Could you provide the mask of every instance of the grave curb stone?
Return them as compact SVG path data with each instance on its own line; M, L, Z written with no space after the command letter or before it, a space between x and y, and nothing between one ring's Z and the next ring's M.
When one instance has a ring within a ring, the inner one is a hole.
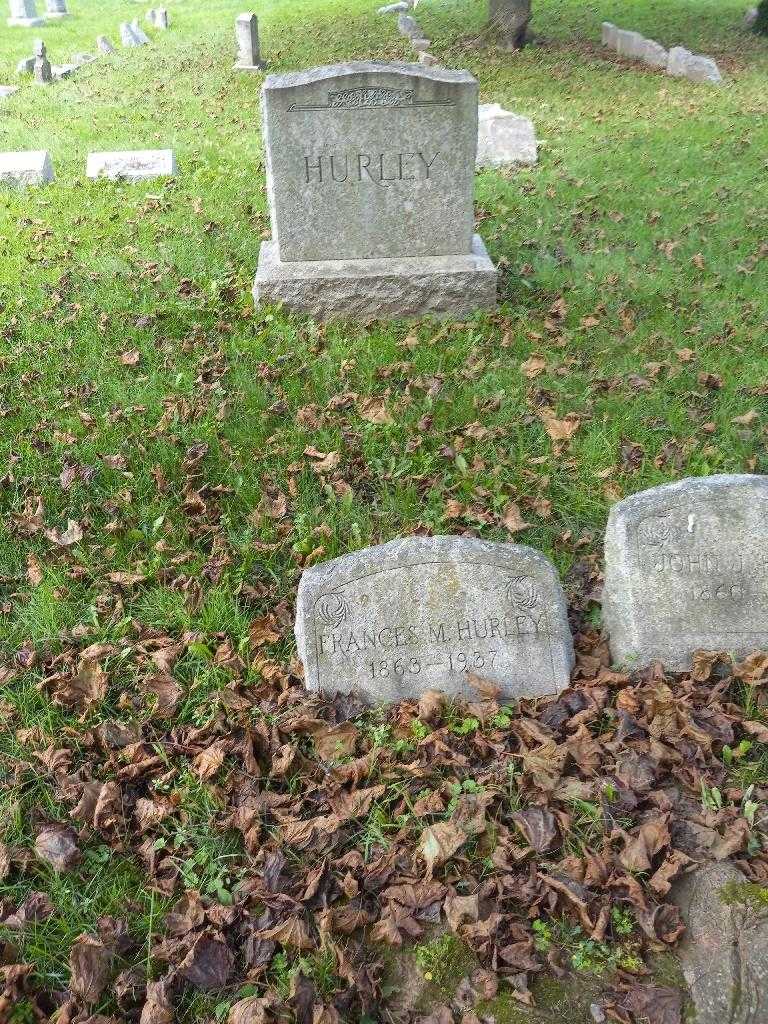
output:
M416 697L430 687L477 698L468 676L469 671L501 688L500 700L557 693L569 685L574 655L565 599L557 570L542 553L524 545L500 544L453 536L403 538L311 566L302 573L297 596L295 632L299 653L305 668L305 684L310 691L354 691L373 701ZM346 652L329 671L330 682L323 681L316 626L330 630L347 630L357 636L377 634L372 656L367 639L358 666ZM532 622L529 613L540 603L543 590L546 595L547 632L539 636L537 654L546 670L532 662L516 680L504 656L516 667L522 665L522 637L534 635L521 629L521 620ZM396 672L368 679L362 671L367 657L397 659L398 653L410 667L411 677ZM517 633L507 633L508 613L516 615ZM453 646L472 648L471 657L452 652ZM462 630L471 631L470 622L480 638L462 637ZM477 611L485 614L483 635L478 628ZM448 654L459 662L451 669ZM487 615L501 605L498 617ZM484 645L502 649L491 654ZM500 636L502 620L507 639ZM394 643L385 643L384 631Z
M643 51L645 40L643 36L638 32L618 29L616 35L616 47L618 55L631 59L640 59Z
M538 162L538 148L534 125L530 119L506 110L497 103L492 104L481 104L478 109L478 148L476 166L492 168L517 165L532 166Z
M673 77L685 77L687 62L693 55L690 51L681 46L671 47L669 51L667 69L667 74Z
M616 40L617 26L610 22L606 21L601 24L601 39L602 45L615 48L616 44Z
M724 627L728 637L719 631L713 617L720 605L709 611L702 597L701 609L696 608L706 620L692 631L686 615L691 616L681 594L674 608L653 616L648 598L648 576L640 562L641 548L654 562L664 564L665 549L674 539L684 553L686 537L692 536L703 515L699 508L726 517L734 508L742 515L751 511L759 500L768 504L768 476L741 474L721 474L664 484L627 497L611 508L605 535L605 580L602 606L604 627L614 662L629 667L642 667L658 660L671 671L689 671L693 653L699 649L731 651L737 656L768 648L768 615L765 629L735 632L728 621ZM673 569L670 557L668 567L677 583L693 586L698 578L692 568L689 576L682 577L682 569ZM723 570L700 577L700 582L731 587L721 579L732 571ZM719 542L716 551L703 550L705 558L731 558ZM658 601L672 593L668 583ZM718 522L716 533L725 533L727 528ZM692 559L701 557L701 550L693 549ZM672 552L679 562L681 552ZM686 513L686 523L679 523Z
M718 65L714 59L707 56L694 54L689 57L685 64L684 77L688 80L701 84L721 85L723 81Z
M439 59L434 55L424 51L420 51L418 58L418 63L423 66L430 67L437 67L440 63Z
M91 179L104 178L114 181L138 182L159 177L172 177L176 175L177 169L174 153L171 149L151 150L96 152L87 154L86 176Z
M26 151L22 152L6 152L0 153L0 187L22 188L34 185L42 185L53 181L55 176L48 151Z
M297 261L280 261L278 244L273 241L262 241L253 291L255 304L282 304L286 309L309 314L319 321L346 320L368 323L381 318L414 319L429 315L441 318L464 319L479 311L493 311L497 304L498 274L479 235L474 235L472 253L464 255Z

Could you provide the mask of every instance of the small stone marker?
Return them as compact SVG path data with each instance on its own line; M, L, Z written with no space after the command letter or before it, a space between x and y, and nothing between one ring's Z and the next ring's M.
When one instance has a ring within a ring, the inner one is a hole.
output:
M640 33L632 31L618 29L616 34L617 40L617 53L622 56L632 59L641 59L643 54L645 39Z
M0 85L0 100L6 99L13 95L20 90L18 86L6 86Z
M53 80L51 65L47 58L46 46L42 40L37 40L35 46L35 59L33 71L35 82L39 84L50 84Z
M690 51L683 47L678 46L670 49L669 54L667 68L667 72L670 76L677 77L684 77L686 73L686 69L688 61L693 55Z
M540 553L528 547L453 537L417 538L413 537L366 549L304 570L297 597L296 639L308 689L328 693L353 691L372 701L393 701L417 696L430 689L477 697L472 680L484 680L500 688L500 700L555 694L568 686L574 656L565 600L555 567Z
M398 29L401 34L409 38L423 38L423 32L419 24L416 19L409 15L401 13L398 18Z
M97 47L101 53L108 54L112 54L116 52L115 48L109 39L103 35L97 36L96 43Z
M435 67L439 65L439 59L435 56L426 52L419 52L418 63L427 67Z
M517 164L535 165L537 161L537 143L535 131L532 120L503 109L499 103L481 104L478 109L478 138L477 167L499 167Z
M133 31L132 27L127 23L124 22L120 24L119 28L121 43L125 47L135 47L143 45Z
M48 183L54 179L54 175L49 153L45 151L29 151L25 152L10 152L0 153L0 185L17 188Z
M693 653L698 649L730 651L739 656L768 645L768 476L718 475L709 477L691 478L638 493L613 506L605 538L605 582L603 616L613 658L621 664L643 666L657 659L673 670L689 670Z
M417 53L428 51L431 45L431 40L424 38L413 38L410 40L413 51L414 49Z
M47 0L47 9L46 13L47 17L57 19L67 17L69 14L67 7L66 0Z
M90 178L106 177L112 180L119 180L134 182L160 177L174 177L177 170L173 150L140 150L138 151L106 152L89 153L87 160L86 176Z
M616 44L616 34L618 30L614 24L606 21L601 24L601 37L602 45L615 48Z
M659 43L651 39L646 39L645 41L642 59L647 66L657 69L666 69L668 64L668 51Z
M340 316L369 319L439 313L466 315L473 310L495 308L496 272L474 227L473 192L477 136L477 82L468 72L431 69L417 65L359 62L267 77L261 94L273 241L262 243L254 293L257 302L281 302L324 319Z
M144 32L139 23L138 18L135 18L130 24L131 31L139 42L141 44L149 44L151 41L149 37Z
M237 58L234 69L252 72L262 71L267 64L261 60L258 24L258 17L252 13L243 13L236 18L235 26L237 49Z
M9 27L37 27L45 24L45 19L38 16L35 0L9 0L10 17L6 20Z
M684 74L687 79L694 82L706 84L721 84L723 80L716 61L712 58L701 55L692 55L688 59L685 65L685 70Z

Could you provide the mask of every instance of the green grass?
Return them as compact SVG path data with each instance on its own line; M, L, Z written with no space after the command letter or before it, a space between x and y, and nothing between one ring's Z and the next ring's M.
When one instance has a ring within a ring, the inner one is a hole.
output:
M482 97L534 118L542 144L540 167L511 174L483 173L476 184L480 230L502 271L504 302L497 313L465 323L319 327L305 318L254 308L249 293L261 239L269 236L259 115L259 77L232 73L234 0L171 4L172 29L150 47L121 51L48 90L29 83L0 107L0 149L50 149L58 180L45 189L0 193L0 644L8 663L24 645L46 658L76 643L113 643L108 700L83 722L38 690L38 667L24 672L4 690L0 754L6 767L70 729L79 734L102 719L149 715L149 705L120 703L139 675L134 647L137 624L175 636L197 630L201 641L174 669L186 692L174 722L204 726L219 714L229 674L212 656L224 639L245 653L250 619L294 596L303 554L327 557L424 527L440 533L472 528L487 539L504 539L503 511L515 499L532 526L516 538L543 549L565 574L578 559L598 552L608 509L619 496L683 475L765 469L768 202L764 189L768 135L768 42L741 29L744 0L536 1L536 45L511 58L481 44L483 3L423 0L418 14L439 56L478 75ZM391 20L374 15L375 0L270 0L259 7L263 51L272 72L354 58L404 59L408 53ZM113 857L96 871L91 861L63 880L39 871L29 883L50 893L62 916L23 940L46 985L64 985L69 943L132 896L131 924L141 945L164 911L129 860ZM13 82L16 63L42 34L54 63L62 62L144 10L128 0L71 1L73 16L39 30L1 29L0 82ZM723 89L696 87L619 61L598 46L603 19L718 57L728 77ZM173 147L181 170L176 181L129 185L85 180L85 158L90 149ZM30 845L35 815L65 818L45 777L27 773L3 793L7 843ZM201 885L234 883L211 868L237 852L229 835L205 835L212 795L189 784L188 832L199 831ZM538 415L542 407L580 416L581 426L566 452L555 452ZM339 480L324 482L303 453L308 446L341 453ZM62 552L44 536L73 518L83 526L83 540ZM359 398L382 396L394 421L376 426L359 416ZM377 805L367 826L376 843L392 823ZM145 580L118 590L108 577L117 571L141 574ZM280 492L288 497L285 518L271 518L268 505ZM520 370L534 353L547 362L534 380ZM191 494L205 484L207 512L197 516ZM446 518L448 498L468 507L463 520ZM17 900L23 891L16 882L0 888L0 899ZM208 999L190 1004L188 1019L203 1020ZM19 742L18 729L41 729L41 740ZM732 421L753 408L759 416L750 427ZM123 365L120 353L139 350L138 366ZM38 585L27 577L30 557L41 567Z

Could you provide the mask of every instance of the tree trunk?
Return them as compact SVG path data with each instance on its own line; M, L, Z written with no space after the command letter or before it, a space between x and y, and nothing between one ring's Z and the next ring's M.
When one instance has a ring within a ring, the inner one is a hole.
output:
M496 28L500 36L505 49L513 50L522 49L525 44L528 25L531 18L531 0L489 0L489 15L490 25Z

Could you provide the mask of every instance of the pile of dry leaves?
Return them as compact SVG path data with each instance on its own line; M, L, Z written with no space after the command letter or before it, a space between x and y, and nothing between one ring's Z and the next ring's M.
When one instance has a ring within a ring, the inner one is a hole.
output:
M488 685L476 679L477 701L450 705L435 691L380 713L365 712L352 697L308 698L295 666L287 670L264 654L286 629L290 616L284 609L253 624L253 661L248 665L223 636L214 660L230 672L216 715L203 727L173 724L173 709L180 693L173 666L194 636L173 640L145 632L131 648L140 681L115 702L120 712L107 720L95 715L111 685L104 663L115 651L101 645L36 666L53 698L83 712L83 730L54 740L37 730L16 731L26 755L8 766L20 786L32 765L71 810L71 822L35 821L36 850L0 847L0 878L22 878L37 856L64 872L77 863L82 847L94 837L121 854L135 854L158 892L178 897L151 950L152 978L147 982L147 958L124 920L102 919L97 933L81 936L72 948L70 985L66 992L36 992L27 964L2 967L6 1008L25 990L44 1020L58 1009L57 1024L102 1024L113 1019L165 1024L174 1020L174 1004L185 988L235 993L247 982L253 991L230 1009L230 1024L265 1024L294 1019L303 1024L382 1019L382 950L418 941L436 925L448 926L523 1003L532 1001L527 982L539 971L562 973L571 966L555 943L544 952L532 924L538 919L569 921L595 942L612 942L616 907L633 920L638 965L617 969L603 1007L608 1020L674 1024L680 1013L677 995L650 982L640 956L675 945L684 928L670 894L673 879L704 861L734 859L751 881L768 882L768 864L760 805L768 790L743 791L729 778L729 752L748 739L754 756L768 740L768 728L743 708L758 707L768 658L757 655L735 667L717 655L699 655L691 675L668 677L659 667L629 675L616 673L596 634L581 633L573 686L559 697L502 709ZM177 787L191 772L220 808L209 830L241 836L231 892L223 901L186 889L178 867L185 851L168 847L169 829L188 814ZM273 987L274 957L285 963L320 951L333 962L334 991L321 990L305 972L295 973L290 997ZM8 935L56 912L45 893L33 893L19 906L0 902L0 919ZM478 1020L472 1007L437 1010L436 1019ZM112 991L117 1017L95 1012ZM149 693L156 713L147 715Z

